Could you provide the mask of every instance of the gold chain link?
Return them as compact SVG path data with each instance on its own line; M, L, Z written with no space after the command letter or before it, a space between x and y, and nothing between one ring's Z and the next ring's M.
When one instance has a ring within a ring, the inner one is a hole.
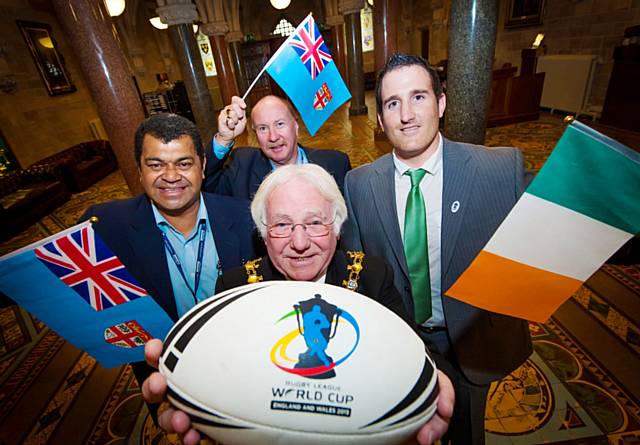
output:
M346 251L347 254L353 261L351 265L347 265L347 270L349 271L349 275L347 279L343 280L342 285L349 290L353 291L357 291L359 283L358 282L360 273L363 268L362 262L365 255L362 251Z
M260 262L263 258L258 258L258 259L247 261L244 265L245 270L247 274L247 283L257 283L263 281L263 278L260 274L259 276L257 270L260 266Z

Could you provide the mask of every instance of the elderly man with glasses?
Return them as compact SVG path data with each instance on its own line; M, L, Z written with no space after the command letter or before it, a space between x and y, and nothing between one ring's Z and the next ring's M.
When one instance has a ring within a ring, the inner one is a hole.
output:
M280 280L312 281L342 286L367 296L381 303L411 324L406 315L399 294L393 285L393 272L384 259L366 255L361 252L346 252L336 248L341 228L347 216L346 205L335 181L330 174L316 164L284 166L275 170L261 184L251 204L252 217L266 245L268 256L248 262L243 266L230 269L217 279L216 290L220 291L259 281ZM453 388L448 378L438 370L440 389L437 414L419 430L416 440L420 445L429 444L442 437L447 428L453 409L454 397ZM159 418L160 426L170 432L178 433L186 445L198 443L200 436L191 426L190 419L185 413L170 408L162 413ZM146 402L157 403L163 399L166 391L166 379L156 372L143 385L142 392ZM162 347L160 340L152 340L147 344L145 351L149 364L156 366Z
M365 295L381 303L404 319L408 320L400 297L393 285L393 276L390 266L380 258L367 256L359 252L347 252L336 249L341 227L347 216L346 205L334 179L321 167L312 164L283 166L268 176L259 188L251 204L252 217L266 246L268 257L248 262L243 266L231 269L220 277L216 286L217 292L252 282L275 280L315 281L346 287Z

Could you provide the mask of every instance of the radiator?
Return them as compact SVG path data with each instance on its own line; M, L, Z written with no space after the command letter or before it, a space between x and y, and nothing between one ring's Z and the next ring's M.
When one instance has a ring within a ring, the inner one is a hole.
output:
M589 96L595 63L595 55L546 55L538 58L536 72L546 72L540 106L556 110L560 110L577 114L586 109L586 103Z

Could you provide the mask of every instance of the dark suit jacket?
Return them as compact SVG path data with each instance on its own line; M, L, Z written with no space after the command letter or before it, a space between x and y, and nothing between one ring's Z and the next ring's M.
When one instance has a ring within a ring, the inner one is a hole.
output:
M401 299L393 284L393 272L390 266L381 258L365 255L357 292L375 300L397 314L413 327L414 323L408 318ZM348 277L347 265L351 264L344 251L337 250L327 271L326 283L342 287L342 281ZM218 280L216 286L216 293L247 284L247 276L244 267L238 267L224 273ZM260 263L260 267L256 271L262 276L264 281L285 280L284 276L273 266L268 257L264 257Z
M482 249L523 192L523 169L521 152L512 148L488 148L444 140L443 149L443 187L441 241L441 281L443 293L442 299L448 334L461 371L472 383L485 384L503 377L521 364L532 352L528 326L525 321L485 311L446 296L446 292ZM387 259L394 271L395 286L400 292L408 313L413 317L414 311L408 272L396 210L393 155L387 154L374 162L351 171L345 179L345 193L349 217L343 229L343 243L346 248L363 251ZM452 204L459 201L459 209L453 213Z
M150 202L145 194L133 198L96 205L89 208L80 219L85 220L93 216L98 217L98 221L93 224L93 228L107 245L120 259L130 272L175 322L178 318L177 311L161 232L157 227ZM222 271L241 265L244 261L255 257L257 239L246 201L203 193L205 203ZM140 385L154 370L144 362L132 363L132 368ZM158 405L147 405L155 422Z
M217 159L215 155L209 154L207 159L206 174L204 189L209 192L246 199L251 199L267 174L273 170L268 158L259 149L251 147L240 147L234 149L223 159ZM329 172L335 179L341 191L343 190L344 178L346 174L351 168L348 156L344 153L339 151L326 149L316 149L303 147L310 163L317 164Z
M178 320L177 312L162 235L156 225L149 199L144 194L133 198L96 205L89 208L80 219L85 220L93 216L98 216L98 222L93 224L93 228L107 245L121 260L130 272L159 304L173 320ZM248 259L254 258L256 254L254 228L248 209L248 203L242 200L203 193L222 271L238 266Z

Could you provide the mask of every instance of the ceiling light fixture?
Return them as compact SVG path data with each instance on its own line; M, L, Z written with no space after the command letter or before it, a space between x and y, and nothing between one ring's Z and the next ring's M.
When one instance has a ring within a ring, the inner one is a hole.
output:
M122 14L125 8L125 0L105 0L105 5L110 16L114 17L118 16Z
M162 22L159 16L155 16L157 17L150 18L149 21L153 27L160 30L169 28L168 27L168 25Z
M290 5L291 1L292 0L270 0L271 5L276 9L281 10L286 8Z

